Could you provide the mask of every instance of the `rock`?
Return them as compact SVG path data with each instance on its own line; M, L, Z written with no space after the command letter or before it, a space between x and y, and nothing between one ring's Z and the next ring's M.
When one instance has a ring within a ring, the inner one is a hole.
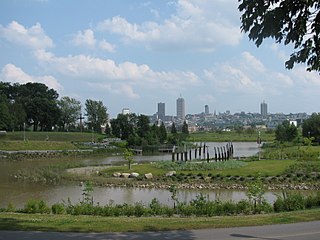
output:
M137 178L139 175L139 173L133 172L130 174L130 178Z
M152 173L146 173L148 174L144 174L144 177L147 179L152 179L153 177Z
M168 177L170 177L176 175L176 171L170 171L168 172L167 172L165 176Z
M121 177L121 173L117 172L115 173L113 173L112 176L115 177Z
M122 172L121 177L125 178L129 178L130 177L130 173L123 173Z

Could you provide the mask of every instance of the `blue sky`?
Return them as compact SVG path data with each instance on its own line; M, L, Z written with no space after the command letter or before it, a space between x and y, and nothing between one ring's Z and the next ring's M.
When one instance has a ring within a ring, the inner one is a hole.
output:
M211 111L224 112L229 109L233 113L242 111L249 112L259 112L260 103L265 100L271 113L319 112L319 103L320 82L319 73L306 73L304 65L298 65L292 70L286 70L284 64L294 47L275 44L272 40L267 40L258 49L240 29L240 14L237 9L238 3L234 0L180 0L174 1L112 0L0 0L0 81L24 83L29 82L41 82L56 90L60 97L69 96L81 101L83 105L86 99L101 100L108 109L111 117L115 117L123 108L129 108L133 112L140 114L152 114L156 112L158 102L166 102L166 115L176 115L176 100L180 95L185 98L187 113L199 113L204 111L204 105L209 105Z

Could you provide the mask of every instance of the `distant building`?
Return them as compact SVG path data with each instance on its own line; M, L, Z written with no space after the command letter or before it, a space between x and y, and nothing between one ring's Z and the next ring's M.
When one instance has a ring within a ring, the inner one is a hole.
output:
M159 104L158 102L158 113L157 111L158 115L158 119L162 119L160 120L165 121L165 103L160 102Z
M185 102L184 98L180 97L181 98L178 98L176 102L177 110L177 118L180 119L185 119Z
M123 108L122 110L122 114L127 115L125 114L130 114L130 109L128 108Z
M267 107L267 103L264 102L266 101L263 101L260 106L260 112L262 116L262 117L266 117L268 114Z
M209 106L207 105L205 105L205 114L208 115L209 113Z

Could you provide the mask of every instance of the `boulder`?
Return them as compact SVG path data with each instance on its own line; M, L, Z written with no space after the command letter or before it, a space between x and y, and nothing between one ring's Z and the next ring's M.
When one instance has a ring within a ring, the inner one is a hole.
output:
M113 173L112 176L115 177L121 177L121 173L117 172L115 173Z
M176 171L170 171L168 172L167 172L165 176L168 177L170 177L176 175Z
M139 173L133 172L130 174L130 178L137 178L139 175Z
M148 174L144 174L144 177L147 179L152 179L153 177L152 173L146 173Z
M129 178L130 177L130 173L123 173L122 172L121 177L125 178Z

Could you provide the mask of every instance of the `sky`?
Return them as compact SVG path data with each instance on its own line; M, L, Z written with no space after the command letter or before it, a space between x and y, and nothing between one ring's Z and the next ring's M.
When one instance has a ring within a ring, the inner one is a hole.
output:
M304 64L296 65L293 70L287 70L284 64L294 49L292 45L285 46L268 39L258 48L240 28L240 18L241 14L238 10L238 1L232 0L152 0L0 0L0 81L14 83L40 82L57 91L60 97L67 96L80 100L84 108L86 99L102 101L111 117L116 117L125 107L138 114L152 115L157 112L157 103L164 102L166 107L166 115L176 115L176 99L182 96L185 100L187 113L194 114L204 112L204 106L208 105L211 113L230 111L234 113L243 111L256 113L260 112L260 103L264 101L268 104L268 113L278 113L319 112L320 75L315 72L307 72Z

